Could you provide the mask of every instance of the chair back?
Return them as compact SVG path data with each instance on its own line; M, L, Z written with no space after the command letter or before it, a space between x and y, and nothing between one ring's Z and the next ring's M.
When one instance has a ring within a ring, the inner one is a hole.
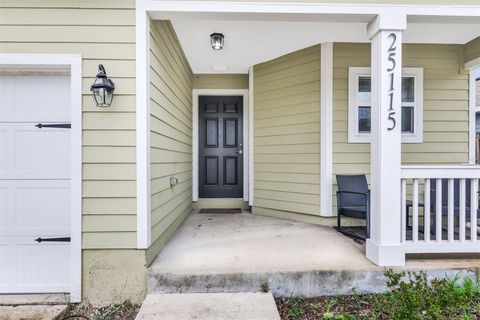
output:
M339 191L345 191L365 193L369 192L367 180L365 175L336 175L337 185ZM365 206L365 197L361 195L351 194L342 194L339 202L341 206Z

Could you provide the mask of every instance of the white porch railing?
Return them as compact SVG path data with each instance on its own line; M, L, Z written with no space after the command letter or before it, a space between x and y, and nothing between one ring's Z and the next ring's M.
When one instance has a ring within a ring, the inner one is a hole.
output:
M480 238L478 234L478 186L480 175L480 166L467 165L463 166L402 166L401 176L402 240L406 253L448 253L455 252L459 253L480 252Z

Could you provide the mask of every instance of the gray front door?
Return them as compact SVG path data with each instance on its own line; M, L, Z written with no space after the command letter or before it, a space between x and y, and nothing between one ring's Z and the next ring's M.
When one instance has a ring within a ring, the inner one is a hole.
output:
M243 97L239 96L199 96L199 198L243 198Z

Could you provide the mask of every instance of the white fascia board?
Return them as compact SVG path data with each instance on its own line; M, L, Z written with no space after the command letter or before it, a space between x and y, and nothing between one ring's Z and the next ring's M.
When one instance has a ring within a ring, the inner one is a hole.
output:
M274 13L283 14L287 13L310 14L343 14L350 15L354 14L367 15L377 15L386 12L394 12L399 15L438 16L475 17L480 16L480 13L477 6L443 5L404 5L394 4L388 5L366 4L335 4L313 3L286 3L252 2L220 2L178 1L146 0L144 2L145 7L148 12L171 13L209 13L213 12L222 13ZM155 18L154 14L151 18ZM282 20L280 16L278 20Z

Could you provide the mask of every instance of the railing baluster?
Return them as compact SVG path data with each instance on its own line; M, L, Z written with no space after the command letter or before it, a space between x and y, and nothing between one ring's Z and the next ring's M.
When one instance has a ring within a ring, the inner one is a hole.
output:
M478 194L478 186L479 180L477 179L471 179L471 202L470 206L471 210L470 218L470 222L471 240L473 241L477 241L477 222Z
M448 180L448 233L448 241L453 241L454 239L454 179L450 178Z
M465 242L465 218L466 212L465 214L466 206L466 179L460 179L459 189L460 187L459 194L459 198L460 196L459 203L459 240L463 242L464 240Z
M418 179L414 178L416 179L413 179L413 215L413 219L412 225L413 223L412 230L413 235L412 237L414 242L418 242L418 191Z
M436 181L436 223L436 241L442 241L442 179L437 178Z
M406 214L406 179L401 179L401 209L402 215L401 219L402 223L402 243L406 242L407 225Z
M431 241L430 240L430 187L431 189L430 183L430 179L425 179L424 194L424 240L427 242Z

